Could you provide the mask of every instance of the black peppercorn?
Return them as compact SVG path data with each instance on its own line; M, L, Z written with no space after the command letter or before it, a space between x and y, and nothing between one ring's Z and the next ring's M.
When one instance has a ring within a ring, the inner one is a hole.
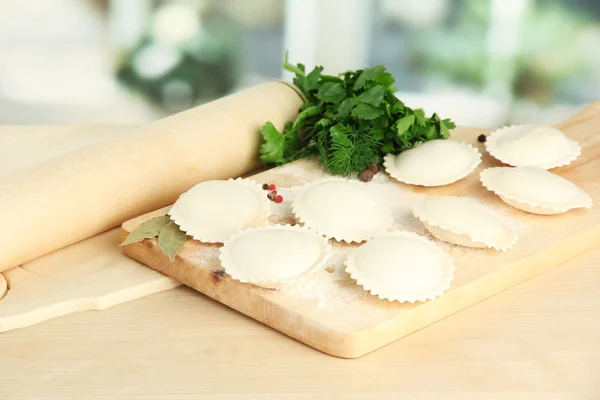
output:
M368 182L371 181L374 175L374 173L372 170L368 169L366 170L365 170L359 175L359 179L364 182Z
M266 183L262 185L262 189L264 190L268 190L269 188L269 184Z
M368 167L368 171L369 170L376 174L377 173L381 170L380 169L379 165L375 164L372 164Z
M478 140L481 144L482 143L486 142L486 135L482 134L478 136Z

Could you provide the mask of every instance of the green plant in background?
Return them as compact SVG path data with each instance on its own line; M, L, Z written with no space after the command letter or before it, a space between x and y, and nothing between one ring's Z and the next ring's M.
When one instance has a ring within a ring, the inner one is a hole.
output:
M559 96L575 102L585 102L591 100L590 79L600 81L600 52L596 51L600 38L600 23L583 10L558 2L535 2L525 16L520 31L518 52L507 59L502 53L496 57L493 49L488 49L487 34L490 24L490 1L476 0L466 0L455 15L457 19L435 29L417 30L410 33L413 39L410 59L419 69L449 82L453 82L481 90L489 80L506 80L516 97L526 98L545 103L554 101Z
M540 102L551 102L558 96L572 102L586 102L597 99L597 85L595 89L589 84L595 80L600 83L600 52L598 48L600 41L600 23L589 14L579 10L574 10L559 4L540 4L529 16L524 26L522 48L516 62L518 73L514 88L516 94L520 97L528 97Z
M164 107L172 111L179 111L189 107L202 99L210 99L220 97L232 89L234 80L234 70L230 67L234 64L228 54L224 54L216 59L203 59L184 51L174 50L178 52L176 63L162 74L155 76L144 75L137 69L134 60L154 45L146 41L141 43L129 54L125 58L116 73L119 80L127 86L146 97L156 104Z
M164 32L150 25L142 40L126 53L122 55L116 73L117 77L123 84L147 98L153 103L173 112L180 111L202 102L223 96L232 90L237 79L236 60L238 34L236 25L225 15L216 11L203 21L192 18L185 21L187 27L181 37L174 37L169 28L179 35L176 25L183 22L177 20L177 15L169 15L169 8L173 8L181 15L183 6L185 11L195 15L200 12L194 8L192 4L180 5L167 3L161 12L169 19L161 22L160 27Z
M358 175L374 164L380 164L384 155L388 153L396 154L429 140L449 138L449 129L456 127L450 119L441 119L436 113L427 118L422 110L409 108L395 96L394 77L380 65L362 70L348 71L338 76L324 75L320 66L314 68L310 73L306 73L305 66L301 64L293 65L289 63L287 53L282 67L295 74L294 83L304 94L306 99L296 120L286 124L283 134L279 132L271 122L266 122L261 131L265 143L261 146L261 160L267 163L281 165L309 155L318 155L325 170L333 174L347 177Z
M451 23L424 30L418 30L411 32L412 46L409 51L411 62L424 72L435 75L447 81L478 88L482 87L485 82L485 73L487 57L486 48L486 37L485 33L489 24L490 2L485 0L469 0L462 3L456 14L456 20Z

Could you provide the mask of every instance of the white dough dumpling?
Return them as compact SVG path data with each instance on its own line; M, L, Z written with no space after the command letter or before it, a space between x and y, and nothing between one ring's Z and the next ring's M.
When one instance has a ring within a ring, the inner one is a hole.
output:
M592 200L590 195L568 180L543 169L532 167L496 167L483 170L480 177L483 185L489 190L497 194L506 203L518 209L535 214L559 214L575 208L592 208Z
M388 174L399 181L408 184L423 186L441 186L453 183L469 175L481 163L481 155L478 150L467 144L452 140L440 140L428 141L412 149L404 151L397 155L389 154L384 157L384 166Z
M346 270L357 283L372 294L389 301L408 302L424 301L432 299L440 295L449 288L454 276L454 268L451 257L432 242L414 233L402 231L389 232L370 241L354 250L346 260Z
M392 222L392 216L390 210L378 202L368 191L368 184L359 183L341 179L332 179L309 184L299 189L295 199L292 204L292 209L296 217L305 226L329 238L333 238L339 241L356 242L367 240L386 230Z
M233 279L265 288L279 288L306 278L325 266L330 253L330 246L324 237L305 228L287 225L261 227L242 231L225 242L220 251L220 259L222 267Z
M181 195L169 211L169 216L181 229L196 240L208 243L215 243L222 242L241 230L263 225L267 222L269 211L269 201L261 187L254 182L243 179L217 180L202 182Z
M488 152L494 157L505 164L517 167L526 166L537 167L546 170L570 164L581 154L581 148L577 142L570 139L559 130L550 126L538 126L525 125L521 126L510 126L499 129L488 136L485 145Z
M510 226L490 210L475 199L466 197L440 196L426 199L413 208L413 214L422 221L430 233L437 238L451 243L469 247L482 248L492 248L503 251L512 247L516 242L518 236Z

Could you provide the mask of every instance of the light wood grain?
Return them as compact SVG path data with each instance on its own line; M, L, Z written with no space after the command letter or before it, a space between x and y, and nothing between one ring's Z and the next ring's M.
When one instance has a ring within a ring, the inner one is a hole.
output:
M4 297L8 289L8 285L6 280L2 274L0 272L0 300Z
M337 307L334 313L327 305L324 310L316 300L291 298L286 292L266 290L234 281L224 274L219 264L194 256L211 247L190 239L173 264L158 248L155 239L125 246L125 254L243 313L317 349L336 356L348 358L359 357L528 279L590 250L600 245L600 176L600 135L595 135L595 128L600 125L600 103L587 107L581 114L559 126L566 134L579 142L584 150L582 156L571 165L553 171L579 185L591 195L596 205L592 210L575 210L558 216L542 216L530 214L511 208L482 186L479 180L479 173L482 169L500 164L486 154L476 138L481 131L469 128L457 128L452 138L479 146L484 155L482 165L471 175L455 184L437 188L421 188L393 182L408 193L423 195L466 195L476 197L484 203L499 209L526 227L516 247L507 252L458 248L449 249L457 267L450 291L433 301L414 304L391 303L369 296L358 297ZM283 187L301 183L297 181L297 172L299 168L311 179L318 179L320 173L315 163L301 161L291 165L263 172L253 177L259 182L271 182ZM166 213L164 209L123 224L124 235L152 216ZM342 282L344 295L348 297L362 291L349 281Z
M596 250L415 333L380 350L355 360L343 360L320 353L224 306L188 288L175 289L114 307L101 312L91 311L69 315L32 327L0 334L0 399L123 400L319 399L520 400L597 400L600 396L600 297L600 250Z

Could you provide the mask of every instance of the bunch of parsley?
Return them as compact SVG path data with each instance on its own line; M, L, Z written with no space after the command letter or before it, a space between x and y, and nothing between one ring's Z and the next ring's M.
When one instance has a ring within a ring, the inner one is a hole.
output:
M332 174L347 177L358 175L372 164L381 164L384 155L390 153L397 154L432 139L447 139L455 124L449 119L442 120L436 113L429 118L425 117L423 110L409 108L393 94L398 90L393 85L396 79L380 65L362 70L348 71L338 76L322 75L323 67L319 66L306 75L304 65L299 64L295 66L289 63L287 53L282 67L296 75L292 82L304 93L306 99L295 121L288 122L282 135L270 121L263 125L261 131L264 141L260 149L262 161L269 164L281 165L309 155L318 155L326 171Z

